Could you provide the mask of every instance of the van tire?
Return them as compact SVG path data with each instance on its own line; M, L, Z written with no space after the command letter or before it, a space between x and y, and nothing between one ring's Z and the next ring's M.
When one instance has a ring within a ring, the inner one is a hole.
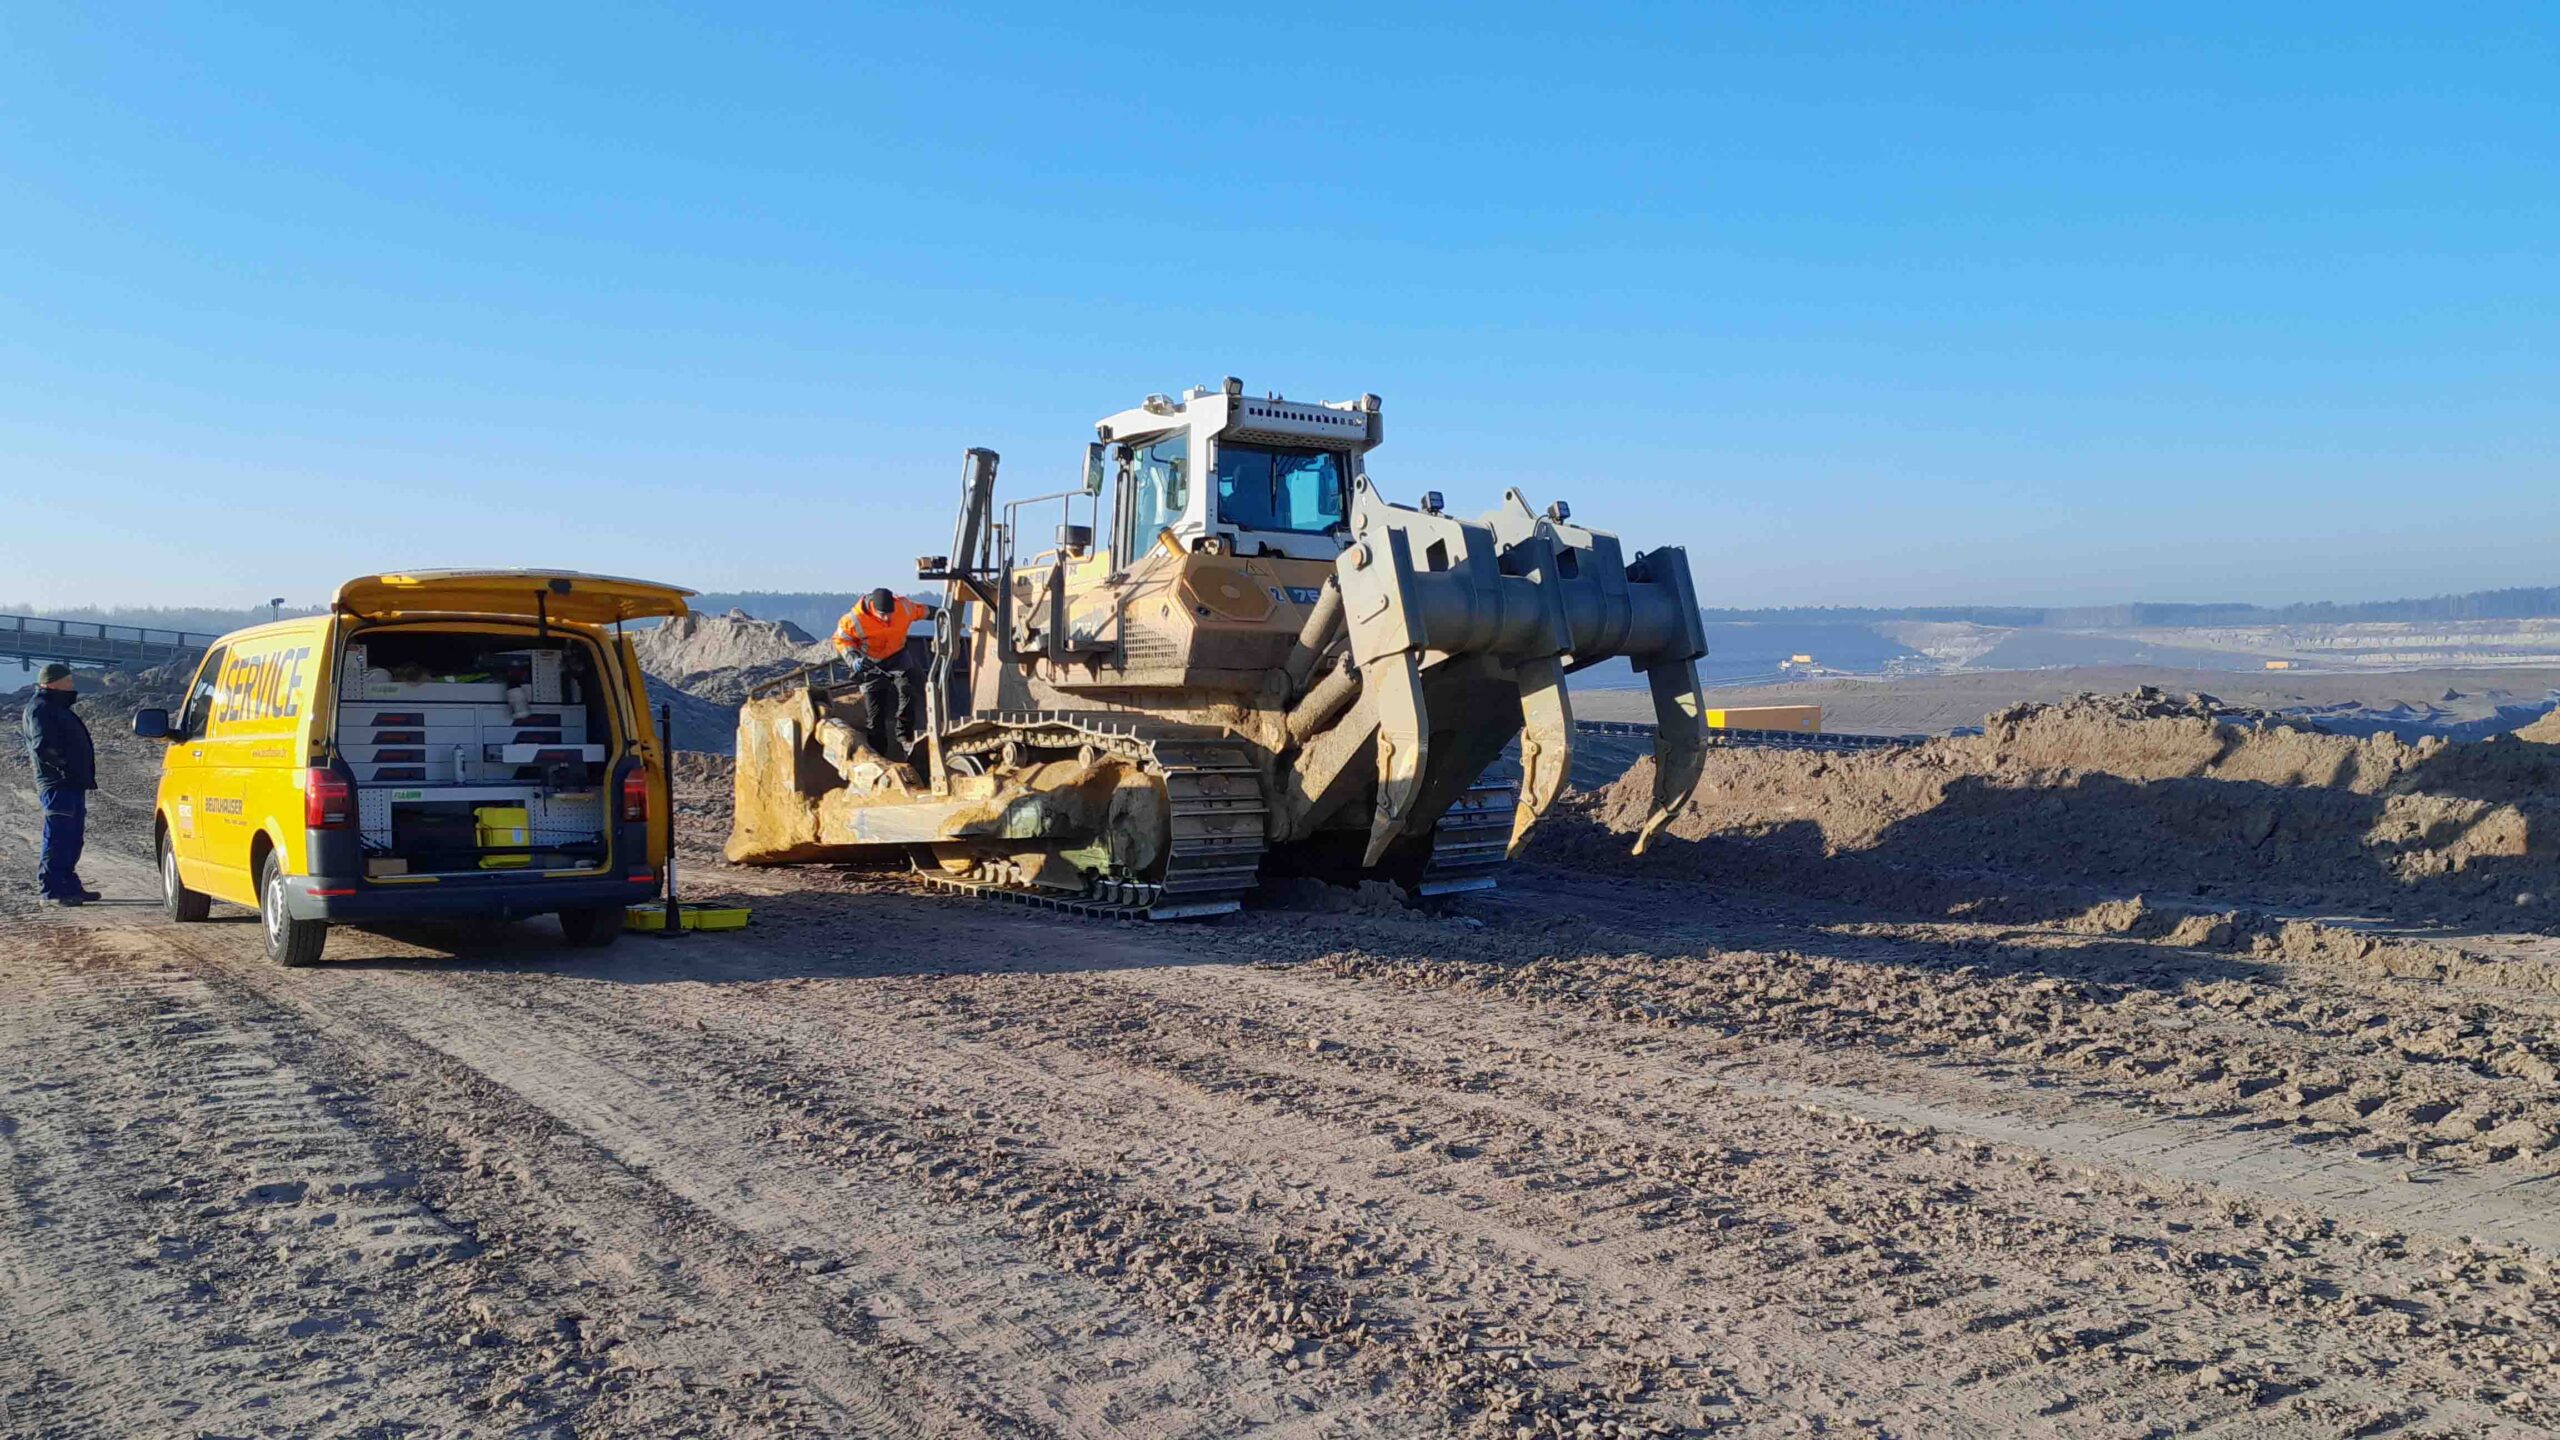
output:
M558 917L567 944L574 948L603 948L614 944L623 931L626 913L621 906L562 911Z
M199 923L208 919L211 901L208 895L188 889L180 878L173 838L163 829L156 841L165 913L173 923Z
M320 958L328 928L325 922L293 919L287 909L282 866L278 853L270 851L260 867L259 906L262 933L268 958L281 967L298 968L314 964Z

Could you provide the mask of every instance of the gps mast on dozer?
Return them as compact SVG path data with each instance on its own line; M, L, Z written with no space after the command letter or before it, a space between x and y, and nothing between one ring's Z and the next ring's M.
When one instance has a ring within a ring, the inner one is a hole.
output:
M1263 867L1390 878L1428 895L1483 887L1561 790L1574 734L1564 675L1615 655L1647 674L1659 723L1653 812L1637 850L1685 803L1703 763L1696 662L1705 643L1684 551L1667 546L1624 561L1616 536L1571 524L1563 502L1535 513L1515 490L1480 520L1449 517L1435 492L1410 509L1382 499L1362 463L1383 438L1379 398L1322 404L1249 397L1232 378L1175 400L1160 394L1098 423L1079 488L994 507L995 453L968 450L951 554L919 561L919 576L946 584L949 602L935 641L923 731L909 758L872 751L861 685L815 667L752 697L739 718L732 860L765 864L837 860L902 846L944 883L1096 913L1170 919L1232 911ZM1053 546L1028 555L1021 510L1051 503L1096 523L1059 525ZM1514 735L1522 744L1519 785L1478 783ZM1107 480L1114 477L1107 533L1097 538Z

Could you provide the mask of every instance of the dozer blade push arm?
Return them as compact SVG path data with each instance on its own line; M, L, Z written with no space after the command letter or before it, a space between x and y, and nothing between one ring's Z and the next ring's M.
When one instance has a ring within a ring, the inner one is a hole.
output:
M1354 489L1351 519L1353 542L1336 561L1336 576L1353 655L1377 719L1379 794L1365 862L1375 866L1399 836L1420 833L1439 818L1423 812L1422 796L1455 794L1472 776L1434 785L1434 734L1460 736L1509 716L1428 714L1422 675L1435 666L1461 658L1488 657L1507 667L1520 695L1523 783L1511 846L1514 852L1560 791L1570 766L1572 723L1562 674L1613 656L1627 656L1650 680L1660 727L1655 804L1644 839L1672 818L1697 780L1703 745L1695 663L1706 647L1684 551L1670 546L1625 563L1616 536L1570 524L1562 504L1538 514L1513 490L1498 510L1474 522L1385 502L1364 479ZM1482 749L1462 743L1439 747L1454 755Z

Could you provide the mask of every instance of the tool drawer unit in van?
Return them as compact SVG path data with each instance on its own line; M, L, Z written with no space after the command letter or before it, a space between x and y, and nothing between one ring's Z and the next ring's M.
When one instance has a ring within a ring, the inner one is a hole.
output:
M367 851L415 850L423 839L432 850L461 852L479 847L471 818L484 807L520 807L526 812L528 845L535 850L596 844L606 825L597 768L608 758L609 727L581 701L565 699L558 651L534 650L507 656L530 672L516 682L472 677L404 680L366 665L362 646L350 647L347 685L342 688L337 729L338 751L356 781L359 825Z

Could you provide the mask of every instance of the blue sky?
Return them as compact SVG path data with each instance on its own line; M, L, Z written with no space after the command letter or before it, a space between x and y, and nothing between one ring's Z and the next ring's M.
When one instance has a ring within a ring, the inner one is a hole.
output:
M1370 467L1392 496L1435 487L1473 511L1514 483L1642 546L1688 544L1709 605L2360 598L2560 581L2560 15L2549 7L1462 6L799 8L84 6L21 0L0 10L0 602L320 600L345 575L423 563L563 564L724 588L867 588L945 544L963 447L999 448L1014 493L1064 484L1095 417L1228 372L1295 397L1386 396L1389 439Z

